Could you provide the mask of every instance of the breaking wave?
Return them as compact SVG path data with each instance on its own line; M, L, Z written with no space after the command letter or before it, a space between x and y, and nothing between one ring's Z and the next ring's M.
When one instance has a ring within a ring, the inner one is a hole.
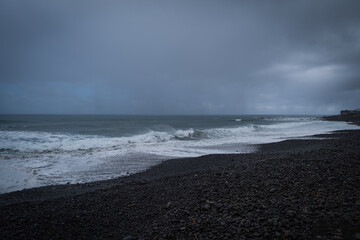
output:
M261 143L277 141L289 137L294 137L310 135L341 129L349 129L355 127L344 123L317 121L297 121L295 122L283 122L268 125L252 124L236 127L201 129L171 129L167 131L158 131L150 130L146 133L129 136L115 137L59 133L20 131L0 131L0 154L5 153L16 153L53 154L70 153L75 151L86 153L113 150L125 150L131 147L137 146L137 150L141 150L142 145L145 147L156 143L160 150L162 145L169 146L169 143L177 143L177 149L183 145L190 146L201 146L209 144L214 145L232 142L243 143Z
M243 120L240 118L236 118L238 119L233 119L233 121L237 122L241 122Z
M193 157L207 154L220 153L230 153L254 151L254 148L245 148L250 144L256 144L280 141L286 139L324 133L335 130L352 129L359 129L359 127L342 122L330 122L307 118L291 118L263 119L259 118L249 122L245 117L243 122L239 117L233 120L239 123L229 122L229 117L225 120L228 127L219 126L204 128L186 127L179 129L168 126L150 129L138 134L117 136L94 135L33 131L14 131L7 129L0 130L0 192L12 191L24 188L56 184L84 182L105 179L139 171L157 163L162 159L181 157Z

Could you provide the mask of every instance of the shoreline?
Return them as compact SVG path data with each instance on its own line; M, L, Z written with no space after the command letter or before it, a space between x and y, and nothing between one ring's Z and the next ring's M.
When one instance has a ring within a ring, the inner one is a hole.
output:
M213 165L215 163L209 161L218 158L223 159L227 157L242 155L247 155L262 154L265 152L286 152L302 150L304 146L299 147L299 144L304 143L305 146L309 145L303 141L308 141L312 140L317 141L329 140L338 133L350 131L360 131L360 130L337 130L329 133L319 134L290 139L286 139L281 141L275 142L256 144L249 145L255 149L255 152L245 153L210 154L194 157L189 157L166 159L148 168L130 175L120 176L115 178L90 182L70 184L63 184L42 186L31 188L26 188L9 192L0 193L0 206L8 204L8 203L2 199L12 199L10 203L15 203L14 199L18 198L21 199L25 195L33 196L35 199L30 201L41 201L64 196L76 195L94 191L132 182L143 181L171 176L191 172L209 167L205 164ZM32 192L47 193L45 194L32 194ZM52 192L56 192L57 193L53 196ZM6 195L15 195L10 197ZM195 169L191 169L191 167L195 167ZM221 163L216 164L221 165Z
M177 159L195 159L201 157L205 157L209 155L227 155L236 154L257 153L259 146L286 141L287 140L296 140L307 139L320 134L316 134L314 135L306 135L298 137L294 137L286 138L275 140L273 142L261 143L256 144L252 143L247 145L241 145L244 149L239 151L235 151L235 149L233 153L219 153L207 154L194 157L175 157L169 158L165 157L159 158L159 160L153 165L148 166L138 171L135 171L131 173L127 173L120 176L114 176L110 178L104 178L101 180L97 180L88 182L84 181L75 181L75 183L70 181L69 182L63 181L60 185L59 183L55 184L45 185L39 184L35 184L31 187L20 188L14 187L15 189L10 191L6 190L0 192L0 196L5 194L22 191L33 190L39 188L50 188L57 187L66 191L73 192L72 188L78 188L79 185L90 185L93 187L98 186L102 189L104 187L99 185L111 185L113 180L115 180L119 178L126 179L130 176L135 175L139 173L145 172L162 163L162 162ZM333 116L328 116L326 117L318 117L319 120L334 121L342 121L338 120L327 119L327 117L335 117ZM236 143L231 143L232 145L236 145ZM352 123L359 126L360 124ZM99 184L103 182L106 184ZM337 131L342 131L340 130L334 130ZM347 122L350 124L352 122ZM70 184L70 188L68 187ZM0 201L0 205L2 204ZM18 180L21 181L22 179Z
M165 140L165 147L156 145L155 149L160 148L160 152L150 150L147 156L139 156L148 146L142 143L138 144L129 140L127 146L114 140L110 148L103 147L99 150L95 147L84 147L77 143L69 153L66 147L61 147L48 146L41 150L45 146L37 147L36 143L31 145L35 151L27 150L23 153L19 150L21 154L11 154L13 146L4 150L4 159L10 161L3 161L3 173L1 194L49 186L60 186L68 184L90 184L126 176L145 171L151 167L169 159L205 156L211 154L234 154L255 152L257 145L264 143L283 141L287 139L299 139L324 132L323 126L310 128L311 130L305 128L299 129L295 127L288 129L292 122L288 119L283 122L278 120L284 117L280 115L273 118L278 121L275 126L279 125L280 132L271 131L265 136L260 129L264 128L267 133L267 123L263 125L259 123L236 127L234 133L232 128L218 128L232 133L230 138L221 137L218 139L228 139L217 141L210 141L210 148L206 137L195 137L195 150L191 152L191 141L180 141L180 145L184 142L187 148L181 148L168 146L174 140L183 140L175 135L174 139ZM321 117L302 116L299 120L296 115L288 117L297 119L294 124L302 126L301 121L307 121L323 122ZM191 134L198 132L204 132L208 131L190 128L186 130L177 130L180 135L190 131L188 140L192 140ZM343 126L334 127L328 125L328 131L334 131L338 129L346 129L349 125L342 122ZM117 150L127 148L132 149L124 155L116 155ZM24 142L17 140L8 144L21 147ZM250 133L249 138L242 133L244 129ZM28 156L34 159L35 164L27 160ZM102 146L101 140L96 145ZM157 133L151 136L158 138ZM164 140L155 139L155 142ZM50 140L45 138L44 142ZM14 147L16 153L18 148ZM70 157L71 153L76 155ZM140 136L136 134L132 137ZM122 140L122 136L117 136ZM25 163L25 168L21 167ZM255 135L253 139L251 134ZM172 154L178 155L172 157ZM91 142L90 146L95 142ZM118 143L120 147L116 147Z
M360 191L357 187L360 183L360 148L360 130L347 130L317 136L326 138L320 140L312 139L290 140L259 145L259 152L244 154L225 154L207 155L199 157L167 160L143 172L128 176L104 181L80 184L48 186L1 194L0 199L0 238L5 239L30 239L35 236L39 239L53 238L58 239L70 238L89 239L107 238L114 239L153 239L157 236L164 239L213 239L253 238L257 239L292 238L313 238L324 239L334 236L342 236L342 239L354 239L360 231L360 223L357 217L360 213Z

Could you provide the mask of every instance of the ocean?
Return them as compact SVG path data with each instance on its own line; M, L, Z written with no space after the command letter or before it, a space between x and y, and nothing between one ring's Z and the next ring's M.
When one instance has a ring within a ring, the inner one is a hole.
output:
M286 139L299 138L315 134L327 133L334 130L357 129L360 127L343 122L334 122L324 121L316 116L251 115L201 116L124 116L102 115L0 115L0 193L10 192L23 189L57 184L80 183L109 179L134 173L144 170L166 159L186 157L194 157L207 154L228 153L246 153L256 151L256 144L282 141Z

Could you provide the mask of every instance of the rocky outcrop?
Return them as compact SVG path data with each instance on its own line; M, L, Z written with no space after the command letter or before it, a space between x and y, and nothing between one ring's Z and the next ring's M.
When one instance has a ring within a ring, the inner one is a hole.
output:
M350 122L355 124L360 125L360 109L357 109L353 110L342 110L339 115L327 116L323 117L324 120L333 121L343 121Z
M360 109L356 109L354 110L343 110L340 112L340 116L345 117L358 117L359 119L360 115Z

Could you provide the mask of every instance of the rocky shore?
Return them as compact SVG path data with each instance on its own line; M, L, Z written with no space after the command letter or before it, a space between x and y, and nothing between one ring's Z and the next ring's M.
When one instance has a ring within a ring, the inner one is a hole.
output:
M339 131L333 134L317 136L322 139L289 140L278 143L260 145L258 153L229 155L211 155L195 158L169 160L144 172L128 177L107 181L85 184L45 187L0 195L0 239L188 239L360 239L360 131Z
M324 116L323 118L324 120L333 121L344 121L355 124L360 125L360 109L356 109L354 110L342 110L339 115Z

